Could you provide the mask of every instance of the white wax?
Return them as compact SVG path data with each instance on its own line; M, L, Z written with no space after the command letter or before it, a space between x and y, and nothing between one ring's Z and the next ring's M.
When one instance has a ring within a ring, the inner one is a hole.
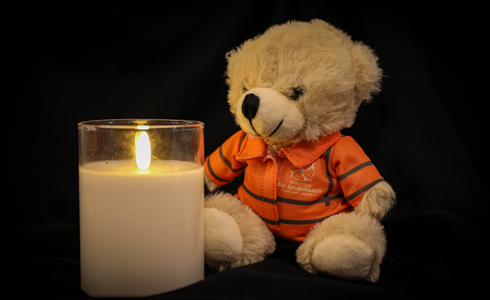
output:
M148 296L176 289L204 279L204 253L203 212L204 198L203 167L195 163L172 161L152 161L149 170L139 170L133 161L110 161L85 164L79 168L80 200L81 288L91 296Z

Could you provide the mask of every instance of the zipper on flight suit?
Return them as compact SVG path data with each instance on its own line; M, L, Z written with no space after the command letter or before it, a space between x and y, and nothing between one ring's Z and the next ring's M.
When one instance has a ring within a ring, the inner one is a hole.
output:
M278 231L280 230L280 224L279 219L280 221L279 214L277 204L277 192L278 188L277 184L278 180L278 163L276 158L274 154L271 153L269 149L268 148L267 153L265 160L270 159L273 161L275 169L274 193L272 200L272 204L274 208L275 212L276 217L277 215L277 220L275 225Z

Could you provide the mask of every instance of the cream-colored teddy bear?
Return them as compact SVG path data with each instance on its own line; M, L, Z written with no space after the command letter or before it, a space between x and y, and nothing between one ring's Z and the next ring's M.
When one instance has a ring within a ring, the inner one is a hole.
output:
M377 281L381 262L385 252L386 240L383 228L379 221L388 211L394 202L395 194L360 147L351 137L341 135L340 129L352 126L360 104L378 90L382 73L377 64L377 58L369 48L360 42L353 42L348 35L323 21L317 19L310 22L292 22L272 27L263 34L242 44L239 48L228 53L227 83L229 87L228 101L232 113L241 129L207 158L205 163L206 183L210 191L228 183L244 172L244 180L236 195L220 192L209 195L205 202L205 257L208 264L221 270L261 261L275 250L275 236L300 244L296 254L298 263L308 272L325 274L351 280Z

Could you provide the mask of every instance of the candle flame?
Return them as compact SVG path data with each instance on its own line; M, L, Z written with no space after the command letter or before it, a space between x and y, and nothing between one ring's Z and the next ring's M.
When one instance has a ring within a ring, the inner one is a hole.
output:
M136 163L139 169L146 169L150 166L151 160L151 150L150 141L147 132L143 131L142 132L136 135Z

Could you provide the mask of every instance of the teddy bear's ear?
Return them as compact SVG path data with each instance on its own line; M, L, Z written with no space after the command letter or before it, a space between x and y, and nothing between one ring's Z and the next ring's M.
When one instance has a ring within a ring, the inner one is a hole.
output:
M378 67L377 58L371 49L367 46L360 42L353 42L348 34L328 23L319 19L314 19L309 22L314 26L328 31L341 40L345 41L346 44L352 44L353 46L351 51L352 57L357 68L356 84L355 86L357 93L357 100L359 104L364 100L369 100L373 94L380 90L380 83L382 76L382 70Z
M359 42L355 42L351 51L352 57L358 69L356 83L357 99L359 103L365 100L370 100L372 95L378 92L381 86L382 70L378 66L378 59L371 49L367 46Z

